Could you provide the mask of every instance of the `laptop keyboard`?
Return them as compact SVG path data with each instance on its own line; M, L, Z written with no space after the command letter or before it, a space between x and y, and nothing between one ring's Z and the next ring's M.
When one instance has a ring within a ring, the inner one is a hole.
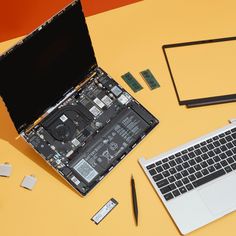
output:
M167 201L179 196L198 187L230 172L236 169L236 128L233 128L204 141L198 143L188 148L167 157L147 166L146 167L155 182L156 185Z

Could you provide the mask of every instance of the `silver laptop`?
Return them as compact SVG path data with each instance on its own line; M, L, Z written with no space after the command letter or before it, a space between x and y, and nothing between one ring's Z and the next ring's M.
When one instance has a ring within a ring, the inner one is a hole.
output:
M232 119L231 124L172 150L162 154L152 159L148 160L141 158L139 162L144 171L161 200L173 219L182 234L186 234L203 226L223 216L232 212L236 209L236 126L236 121Z

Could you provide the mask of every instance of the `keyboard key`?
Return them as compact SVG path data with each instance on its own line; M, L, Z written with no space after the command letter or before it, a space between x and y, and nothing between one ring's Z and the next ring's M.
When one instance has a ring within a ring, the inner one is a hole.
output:
M232 133L236 132L236 128L234 128L230 130L232 131L230 132L234 132Z
M158 175L153 176L154 181L157 182L163 179L164 178L162 174L158 174Z
M232 168L229 166L227 166L224 168L227 173L232 171Z
M217 170L222 168L220 164L219 163L215 163L214 166L215 170L216 168Z
M183 177L184 177L188 176L188 172L185 170L184 169L181 173Z
M169 163L171 167L175 166L176 164L177 163L173 160L172 159Z
M162 173L164 177L166 177L170 176L170 174L168 170L164 171Z
M208 173L210 172L206 169L204 169L200 172L204 175L210 174Z
M200 149L196 149L198 150L195 150L195 154L198 156L202 154L201 150Z
M189 173L192 174L196 171L195 170L193 167L190 167L188 170Z
M204 161L201 163L200 164L202 167L203 168L207 167L208 165L206 161Z
M201 148L202 153L206 153L208 151L207 147L204 146L202 147Z
M174 196L173 197L172 193L167 193L169 194L165 194L164 197L166 201L171 200Z
M209 157L206 153L201 156L203 160L207 160Z
M175 174L177 172L175 168L170 168L169 171L171 174Z
M189 152L191 153L188 153L188 156L191 158L193 158L197 155L193 152Z
M207 143L204 141L200 143L201 146L205 146Z
M195 159L197 163L200 163L202 160L203 159L199 156L198 155Z
M179 196L180 194L179 190L175 190L172 192L175 197Z
M215 170L216 169L212 166L209 166L208 168L209 172L214 172Z
M198 171L202 169L200 165L198 164L194 166L195 170Z
M152 175L152 176L156 174L157 173L155 169L150 169L152 170L149 170L150 175Z
M182 157L183 161L188 161L189 159L188 155L183 155Z
M226 172L222 169L220 170L219 170L211 174L204 177L193 182L194 187L198 187L204 184L217 178L224 175L225 173Z
M191 184L187 184L186 187L188 191L192 190L193 189L193 185Z
M179 190L182 194L187 192L187 189L184 187L180 187Z
M171 160L175 159L175 156L173 155L172 154L169 158L169 160Z
M213 150L215 153L216 154L220 154L221 152L222 151L218 148L217 148Z
M180 173L176 173L178 174L175 174L175 178L178 180L182 178L181 174Z
M182 179L182 181L184 184L188 184L190 182L188 178L186 177Z
M189 161L189 164L192 166L194 166L196 163L197 162L193 159Z
M227 158L226 161L230 164L232 164L234 161L235 160L231 157Z
M187 154L188 151L186 149L181 152L183 154Z
M225 138L228 142L229 142L233 140L233 139L230 135Z
M177 165L179 166L176 166L177 171L179 171L179 172L183 170L183 167L181 165Z
M211 139L206 140L207 143L210 143L214 141Z
M233 144L230 142L226 144L226 147L229 149L233 148Z
M200 144L197 144L193 147L196 149L200 148Z
M164 179L156 183L157 187L160 188L164 187L165 186L169 183L167 179Z
M230 150L229 149L226 153L227 156L229 157L233 155L233 152Z
M175 159L176 163L181 164L183 161L180 157Z
M168 193L164 195L164 197L166 200L167 201L168 201L174 197L172 194L173 193Z
M232 135L233 139L236 139L236 133L233 133Z
M213 142L213 143L215 147L219 147L221 145L219 141L217 141Z
M225 144L226 142L225 138L222 138L218 141L222 144Z
M219 135L220 139L221 138L225 137L225 135L226 134L222 133L220 134Z
M227 166L228 163L224 160L220 162L223 167L226 166Z
M155 163L157 167L158 166L161 165L162 161L159 161Z
M221 160L219 156L215 156L214 158L213 156L213 160L216 162L222 161Z
M235 155L236 153L236 148L233 148L232 151Z
M189 180L192 181L196 180L196 177L193 175L191 175L187 178L191 179Z
M189 162L186 162L181 165L186 169L191 166L187 163Z
M197 178L201 178L203 176L201 172L199 171L200 172L196 172L195 175Z
M227 151L227 147L224 145L220 147L221 151L223 152Z
M175 154L176 157L180 157L181 155L181 153L179 152Z
M155 164L151 164L150 166L149 164L146 168L149 170L155 167Z
M193 151L194 149L195 148L191 147L187 149L189 152Z
M234 171L236 168L236 163L233 163L231 166L231 167Z
M156 169L157 172L159 173L163 171L163 170L162 166L157 166Z
M225 153L224 153L222 153L218 156L222 159L228 158L227 157Z
M161 188L160 190L162 194L165 194L171 191L170 187L168 186Z
M174 176L170 176L168 179L169 182L171 183L175 182L175 177Z
M172 191L176 189L177 188L175 184L170 184L169 187Z
M163 164L162 167L166 170L170 168L170 165L167 163Z
M209 151L207 154L210 156L208 157L213 157L215 155L213 151Z
M211 159L207 160L207 162L209 165L213 165L214 163L215 162Z
M175 182L176 186L179 187L183 186L183 184L181 180L179 180Z
M210 151L211 150L214 149L214 145L211 143L212 144L208 144L207 147Z
M163 158L165 159L162 159L163 164L164 163L168 162L168 158Z

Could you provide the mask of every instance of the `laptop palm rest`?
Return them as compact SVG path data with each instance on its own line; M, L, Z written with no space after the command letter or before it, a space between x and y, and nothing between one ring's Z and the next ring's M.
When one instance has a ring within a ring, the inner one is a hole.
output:
M230 212L234 210L236 205L236 173L229 174L230 175L203 188L198 191L203 201L206 205L207 207L214 216L225 214Z

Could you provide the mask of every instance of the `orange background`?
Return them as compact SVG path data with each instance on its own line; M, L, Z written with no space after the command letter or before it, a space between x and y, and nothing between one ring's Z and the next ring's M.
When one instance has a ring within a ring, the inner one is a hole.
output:
M2 1L0 3L0 41L4 41L9 39L27 34L49 18L58 11L71 2L71 0L58 0L54 1L42 0L33 0L35 1L24 0L18 1L20 0ZM81 0L83 7L86 16L88 16L119 7L132 3L140 1L141 0Z

